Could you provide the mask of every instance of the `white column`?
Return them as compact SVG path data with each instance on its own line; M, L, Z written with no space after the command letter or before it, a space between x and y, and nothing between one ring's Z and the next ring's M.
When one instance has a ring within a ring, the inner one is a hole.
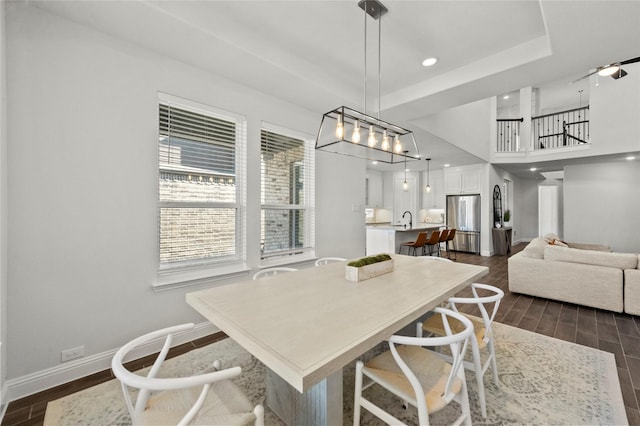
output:
M531 118L534 114L534 99L533 88L531 86L520 89L520 112L524 120L521 125L520 132L520 141L519 150L527 152L532 150L531 141L532 134L531 131Z

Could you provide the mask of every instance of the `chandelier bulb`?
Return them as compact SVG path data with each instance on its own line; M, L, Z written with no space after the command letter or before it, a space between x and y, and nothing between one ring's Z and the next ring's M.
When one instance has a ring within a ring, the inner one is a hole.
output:
M386 130L384 130L383 135L383 137L381 147L384 151L388 151L390 147L389 138Z
M343 116L339 113L338 117L335 134L337 139L343 139L344 133L344 125Z
M400 142L399 137L397 134L395 137L394 148L394 152L398 154L402 152L402 146Z
M369 131L368 142L368 146L370 147L374 147L377 145L377 141L375 131L373 125L371 125Z
M352 142L357 144L360 143L361 139L360 129L359 122L358 120L355 120L354 125L354 127L352 135Z

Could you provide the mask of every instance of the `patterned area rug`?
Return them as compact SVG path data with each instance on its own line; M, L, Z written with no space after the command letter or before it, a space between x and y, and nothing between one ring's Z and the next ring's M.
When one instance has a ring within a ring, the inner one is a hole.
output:
M627 424L627 420L613 354L574 344L501 324L495 324L495 331L498 368L501 385L497 387L493 382L490 371L485 376L487 407L487 418L483 419L478 405L474 373L467 373L473 424L482 425L511 424L616 424ZM113 380L48 403L44 425L130 425L131 421L123 401L119 382ZM252 401L264 403L265 367L231 339L225 339L207 347L198 349L168 361L166 365L170 374L195 371L208 367L216 359L220 359L223 366L241 365L244 373L237 382L245 390ZM382 406L402 421L412 424L417 424L417 411L412 407L404 411L400 401L376 385L364 391L366 396ZM355 361L344 368L344 425L352 424L354 373ZM459 414L458 406L454 403L430 417L432 424L450 424ZM384 424L364 409L361 424L375 425ZM266 407L265 419L266 425L279 425L283 423ZM373 356L387 347L384 343L365 354L364 359Z

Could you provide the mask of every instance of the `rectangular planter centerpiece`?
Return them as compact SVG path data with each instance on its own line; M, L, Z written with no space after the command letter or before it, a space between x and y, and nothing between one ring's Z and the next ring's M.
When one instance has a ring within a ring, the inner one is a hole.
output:
M394 271L394 261L387 255L388 259L386 260L379 261L361 266L346 266L345 275L346 279L353 282L359 282ZM380 256L372 256L376 258ZM348 263L354 263L353 261Z

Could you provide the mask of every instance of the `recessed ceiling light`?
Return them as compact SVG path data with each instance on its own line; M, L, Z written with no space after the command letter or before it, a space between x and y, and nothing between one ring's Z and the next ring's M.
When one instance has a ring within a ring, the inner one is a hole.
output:
M447 164L442 165L445 167L450 167L450 164L447 163Z
M529 171L535 171L538 169L534 167L533 167L529 169L531 170Z
M634 156L628 156L627 155L626 160L631 160L629 161L634 160L635 160L636 157Z
M372 161L372 165L377 165L378 163L378 161Z
M436 64L438 61L438 59L434 57L431 57L424 60L423 59L422 65L426 67L432 66Z
M509 95L505 95L504 94L503 99L507 100L505 99L509 99Z

